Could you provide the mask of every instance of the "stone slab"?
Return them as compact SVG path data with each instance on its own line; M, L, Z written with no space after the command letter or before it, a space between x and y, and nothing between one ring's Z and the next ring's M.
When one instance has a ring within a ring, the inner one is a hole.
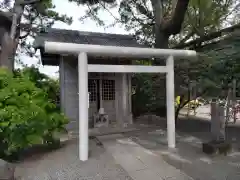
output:
M102 143L108 152L110 152L115 159L117 163L119 163L131 177L135 180L144 180L148 179L155 180L162 180L168 178L176 178L180 180L192 180L192 178L186 175L179 170L165 162L161 156L149 150L144 148L138 144L134 142L129 138L127 138L121 135L113 135L115 136L101 137L97 137Z
M147 179L152 180L165 180L163 179L159 176L160 175L156 173L149 169L145 169L143 170L136 171L132 172L129 172L129 175L135 180L149 180Z

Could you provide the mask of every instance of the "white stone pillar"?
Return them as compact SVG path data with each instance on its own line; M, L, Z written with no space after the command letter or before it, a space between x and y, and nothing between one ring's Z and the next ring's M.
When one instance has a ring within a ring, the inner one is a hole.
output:
M79 101L79 157L81 161L85 161L88 160L88 143L89 145L88 138L88 65L87 54L85 53L80 53L78 57L78 81Z
M122 86L121 82L122 78L122 74L121 73L117 73L115 79L115 104L116 114L116 118L117 126L121 126L123 120L122 117L122 98L121 100L122 92Z
M99 94L100 98L99 96L100 100L100 108L103 108L103 93L102 95L103 89L102 85L103 81L103 77L101 72L100 74L99 81L99 87L97 87L99 91ZM98 110L99 112L99 109Z
M132 109L132 74L128 74L128 106L129 120L129 124L133 124Z
M64 93L65 89L65 82L64 71L65 73L64 64L64 58L62 55L60 58L59 71L60 87L60 105L61 111L65 113L65 91Z
M169 56L166 62L167 69L166 82L166 93L167 99L166 97L167 103L166 101L167 107L167 127L168 143L168 147L171 148L175 148L176 141L175 138L175 97L174 93L175 89L174 84L174 61L173 56Z
M122 89L122 94L121 92L122 96L122 119L123 117L122 122L124 123L128 122L127 120L128 106L128 102L127 100L128 96L127 75L128 74L124 73L123 72L121 81L122 87L121 85Z

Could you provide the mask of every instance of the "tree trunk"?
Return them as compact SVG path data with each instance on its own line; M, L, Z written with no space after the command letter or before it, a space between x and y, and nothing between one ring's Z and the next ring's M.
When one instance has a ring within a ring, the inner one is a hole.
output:
M164 19L163 14L163 4L164 0L151 0L151 2L153 10L155 25L153 31L155 35L155 48L168 48L169 46L168 42L171 35L175 35L179 33L181 30L182 24L184 20L185 14L187 10L189 2L189 0L174 0L172 6L173 4L173 9L171 15L172 16L167 18L169 19Z
M9 32L5 32L3 36L1 45L0 62L0 67L4 67L10 70L11 71L13 71L14 64L14 60L16 48L15 49L16 44L10 37L8 33Z
M154 16L155 24L153 27L153 32L155 35L155 43L154 47L156 48L163 49L167 49L168 47L169 36L165 34L165 32L161 30L162 25L163 21L163 10L162 1L160 0L151 0L153 11ZM161 111L166 110L166 80L163 79L159 84L161 84L161 88L162 87L159 92L159 94L163 94L162 95L163 102L158 103L161 104L159 108ZM155 58L154 60L154 64L157 65L164 65L166 64L166 60L161 58ZM164 113L165 115L167 114L165 113Z
M155 39L155 48L163 49L167 49L168 48L169 36L167 35L162 31L161 32L159 27L154 27L156 28ZM162 104L161 105L160 109L162 110L166 110L167 109L166 104L166 78L163 78L159 83L161 87L159 90L159 92L162 96L162 98L160 99L164 100L158 104ZM165 66L166 64L166 59L164 58L157 58L154 60L154 64L160 66ZM165 74L161 74L162 77L166 76ZM166 112L165 116L167 114Z
M174 35L180 32L182 23L184 19L185 13L187 9L189 1L190 0L175 0L173 4L174 4L173 10L170 18L166 20L163 16L163 0L151 0L151 2L153 10L155 24L153 28L153 31L155 35L155 48L166 49L169 47L169 39L170 35ZM162 94L165 100L164 102L160 103L163 106L159 108L162 109L166 109L166 82L164 79L161 84L162 87L160 92L158 93ZM155 60L155 64L160 65L165 65L167 60L159 58ZM177 113L177 117L179 112L175 112Z
M153 28L153 31L155 35L155 48L168 48L168 44L169 38L170 35L166 33L166 32L162 30L163 24L163 4L162 0L151 0L152 5L153 9L154 18L155 22L155 24Z
M169 47L169 35L163 31L159 30L159 29L158 27L158 32L156 32L155 43L155 48L159 48L166 49ZM157 27L156 28L157 30Z
M20 4L17 4L15 0L13 10L11 26L10 30L6 31L3 36L1 45L0 64L1 67L4 67L12 71L14 70L14 64L16 52L18 45L20 33L20 29L19 29L18 25L20 25L22 14L23 14L24 6Z

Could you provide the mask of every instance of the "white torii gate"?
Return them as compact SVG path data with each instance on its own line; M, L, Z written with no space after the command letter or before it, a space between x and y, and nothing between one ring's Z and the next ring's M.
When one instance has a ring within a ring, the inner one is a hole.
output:
M194 58L197 54L195 51L187 50L160 49L146 48L124 47L110 46L95 45L81 44L67 43L53 42L45 41L45 52L55 54L73 54L78 55L78 76L79 98L79 156L80 160L84 161L88 160L88 148L89 144L88 139L88 72L129 73L166 73L167 75L166 83L167 117L167 126L168 148L175 148L175 110L174 79L174 58ZM151 66L129 65L104 65L88 64L88 60L87 55L98 56L116 57L133 58L156 58L163 57L167 59L166 66Z

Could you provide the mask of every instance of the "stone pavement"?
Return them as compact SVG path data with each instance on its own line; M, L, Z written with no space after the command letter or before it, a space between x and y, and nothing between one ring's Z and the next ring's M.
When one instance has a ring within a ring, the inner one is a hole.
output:
M97 137L102 143L106 150L112 154L116 161L116 162L120 164L134 180L167 180L165 179L172 180L192 180L192 178L188 176L173 166L168 164L161 156L154 153L146 149L134 142L130 139L123 136L123 135L118 134L114 135L103 136Z
M234 148L232 152L227 156L223 156L217 155L213 156L209 156L201 152L201 143L207 139L201 139L205 133L197 132L195 131L194 135L184 132L178 132L176 137L177 143L177 147L175 151L169 151L167 147L167 142L166 131L159 128L157 129L148 130L146 131L136 132L125 134L126 138L131 138L135 143L139 144L152 152L161 156L167 163L171 165L192 177L195 180L240 180L240 155L239 148Z
M37 155L27 159L23 162L17 164L17 168L15 174L16 180L133 180L120 165L115 162L113 157L108 153L94 141L90 139L90 159L86 162L80 162L78 155L78 140L73 140L64 147L56 151L50 153Z

